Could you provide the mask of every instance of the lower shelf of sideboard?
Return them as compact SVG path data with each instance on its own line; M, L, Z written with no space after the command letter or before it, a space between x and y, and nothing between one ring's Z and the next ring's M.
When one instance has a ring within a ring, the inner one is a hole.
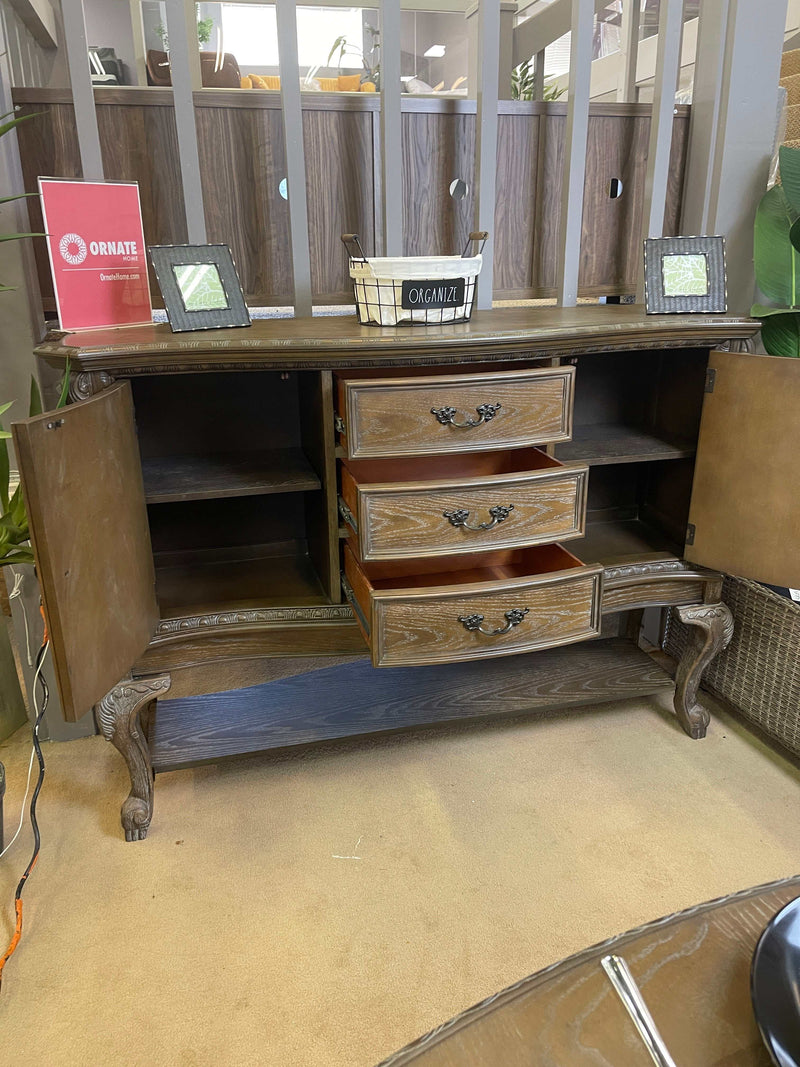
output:
M150 730L149 743L156 772L235 755L439 723L539 713L569 706L586 705L648 694L673 687L672 679L644 652L622 637L512 657L450 665L375 670L364 657L243 689L159 701Z

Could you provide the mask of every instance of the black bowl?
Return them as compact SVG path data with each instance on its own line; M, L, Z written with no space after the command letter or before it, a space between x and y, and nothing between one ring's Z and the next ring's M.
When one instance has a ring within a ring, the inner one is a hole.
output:
M755 1016L763 1039L773 1061L779 1067L800 1067L800 897L787 905L776 914L764 929L755 948L751 969L751 995Z

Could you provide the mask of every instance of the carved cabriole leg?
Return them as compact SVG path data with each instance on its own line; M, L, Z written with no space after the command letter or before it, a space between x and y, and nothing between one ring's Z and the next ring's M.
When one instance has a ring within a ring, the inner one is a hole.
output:
M691 643L678 664L674 702L675 711L683 728L690 737L697 739L705 737L709 721L709 714L696 700L698 689L705 669L714 657L728 645L733 635L733 620L730 610L722 603L674 608L678 617L685 625L691 626Z
M114 745L126 760L131 780L131 791L121 808L121 819L126 841L142 840L146 837L153 811L153 773L149 749L139 721L140 711L159 696L167 692L171 684L170 675L164 675L135 681L126 680L119 683L100 701L95 710L97 720L104 737Z

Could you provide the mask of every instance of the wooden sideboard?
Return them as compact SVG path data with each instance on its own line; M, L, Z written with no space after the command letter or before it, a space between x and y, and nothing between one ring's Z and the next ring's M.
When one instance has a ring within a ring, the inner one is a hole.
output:
M691 507L706 516L686 542L694 469L718 468L719 423L707 443L699 431L704 396L730 372L767 358L714 351L709 374L709 350L751 337L759 326L750 319L720 316L645 316L640 308L601 305L574 309L507 309L476 313L469 323L437 327L361 328L352 317L256 321L251 328L175 335L165 325L51 336L36 350L41 361L72 374L71 405L13 426L64 714L74 720L94 706L100 728L125 756L133 784L121 816L128 841L145 837L153 808L153 771L229 754L446 720L520 713L649 693L673 683L625 634L638 634L638 614L647 606L674 605L697 637L678 668L674 708L685 731L695 739L705 735L709 714L695 701L702 670L731 636L731 615L720 600L721 577L730 519L713 522L716 487L707 481ZM244 688L237 665L275 661L272 683ZM194 676L195 692L167 700L172 675ZM770 522L750 522L762 556Z

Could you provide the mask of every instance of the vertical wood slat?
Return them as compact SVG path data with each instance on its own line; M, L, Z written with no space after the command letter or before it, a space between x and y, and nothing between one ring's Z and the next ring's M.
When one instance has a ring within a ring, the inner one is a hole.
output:
M498 76L500 56L500 5L494 0L478 0L478 71L476 149L477 194L475 198L474 230L488 227L491 236L484 249L482 270L478 280L475 302L478 309L492 308L493 286L495 193L497 145Z
M557 284L559 306L572 307L577 303L584 186L585 180L594 15L594 0L572 0L570 64L564 174L562 188Z
M134 65L136 72L136 84L140 86L147 86L146 58L146 49L141 4L141 0L128 0L133 44Z
M643 237L661 237L663 233L673 125L673 118L680 60L683 19L683 0L661 0L659 19L657 53L647 169L645 181L645 199L643 223Z
M198 52L199 47L196 30L196 15L190 14L183 0L165 0L170 50L169 58L173 91L175 116L188 241L193 244L203 244L207 241L202 185L193 97L193 81L197 78L190 51Z
M622 0L622 20L620 40L620 67L618 80L617 97L618 102L635 102L637 98L636 81L640 27L640 0Z
M727 4L723 68L718 117L709 167L704 179L711 189L706 231L726 236L728 296L729 309L739 314L752 304L755 283L752 259L753 222L757 205L766 187L776 134L780 67L787 6L783 3L738 3ZM703 9L720 7L724 0L704 0ZM703 130L696 127L692 135L692 153Z
M381 84L381 111L380 118L381 140L381 164L383 199L383 218L382 223L384 256L402 256L404 219L402 205L403 199L401 111L401 68L400 59L401 21L400 0L380 0Z
M729 0L717 0L713 3L706 3L700 8L695 63L692 108L690 122L690 148L688 153L682 226L685 234L706 234L710 232L709 219L712 190L710 177L719 122L725 75L726 42Z
M62 0L65 42L74 108L83 180L103 180L104 176L93 89L88 59L88 47L83 4L83 0Z
M545 60L546 56L544 48L534 56L534 70L533 99L539 101L544 100L545 78Z
M276 7L281 97L286 158L292 266L294 285L294 308L296 316L310 316L312 312L312 292L306 178L297 36L296 6L293 0L277 0Z

